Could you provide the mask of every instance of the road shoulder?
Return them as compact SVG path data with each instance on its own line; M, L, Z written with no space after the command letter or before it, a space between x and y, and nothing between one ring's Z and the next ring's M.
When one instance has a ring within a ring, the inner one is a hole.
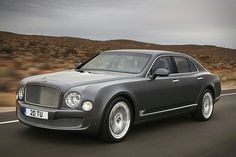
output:
M12 112L16 110L16 108L14 107L0 107L0 113L8 112Z

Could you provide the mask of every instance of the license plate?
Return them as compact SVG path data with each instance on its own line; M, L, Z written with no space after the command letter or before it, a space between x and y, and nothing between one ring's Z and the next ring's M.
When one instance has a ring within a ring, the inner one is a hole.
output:
M25 108L25 115L29 117L39 118L40 119L48 119L48 112L36 110L34 109Z

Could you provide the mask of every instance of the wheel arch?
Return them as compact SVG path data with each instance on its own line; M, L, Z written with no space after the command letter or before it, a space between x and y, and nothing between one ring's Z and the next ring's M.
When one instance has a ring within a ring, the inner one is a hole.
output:
M215 93L214 87L211 85L207 85L206 87L205 85L205 89L204 87L200 94L200 96L198 100L198 105L196 109L191 113L192 115L196 120L205 121L209 120L213 112L214 105ZM202 109L203 109L203 99L206 92L207 90L209 94L209 90L211 92L213 99L213 106L211 114L209 117L204 117Z
M213 100L215 100L215 92L214 88L211 84L207 84L209 85L204 86L200 91L195 101L197 102L195 103L199 103L199 101L204 91L208 89L212 92L213 96L212 94L213 97Z
M133 118L133 122L137 119L138 115L137 114L137 110L138 112L137 106L133 97L132 96L132 95L125 91L121 91L117 93L110 97L109 101L106 104L101 115L101 123L103 123L105 116L105 114L108 108L110 103L114 100L119 97L123 97L124 98L128 100L126 101L128 101L130 105Z
M208 87L207 85L203 91L206 91L204 90L208 89L212 92L213 96L212 94L214 100L215 98L215 91L213 86L212 85L208 85Z
M132 116L133 114L135 120L136 115L135 117L137 109L135 101L133 97L127 92L125 91L121 91L117 93L112 96L106 104L105 109L104 107L104 112L105 112L111 102L115 99L119 97L123 97L123 98L127 99L127 100L129 103L131 107L132 112Z

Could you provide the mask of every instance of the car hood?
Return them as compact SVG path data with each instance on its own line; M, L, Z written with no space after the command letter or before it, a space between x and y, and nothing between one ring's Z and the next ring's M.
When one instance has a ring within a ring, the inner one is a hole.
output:
M66 71L58 72L54 73L38 75L29 77L24 79L23 82L26 83L32 83L49 84L51 83L59 85L65 85L71 87L82 85L90 84L116 80L129 78L134 76L130 74L110 73L93 73L83 72L79 72L75 70L68 70Z

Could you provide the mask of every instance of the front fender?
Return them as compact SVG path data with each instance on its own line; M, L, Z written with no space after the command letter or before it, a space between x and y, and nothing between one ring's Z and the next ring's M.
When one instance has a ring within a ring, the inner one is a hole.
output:
M138 120L139 116L139 110L145 106L147 101L147 87L145 83L144 84L145 80L141 79L137 79L137 80L119 82L107 83L95 84L88 87L83 93L83 95L87 95L88 99L93 100L94 106L91 116L95 119L98 119L98 125L100 125L102 121L104 113L105 113L107 107L113 99L119 96L124 96L129 98L129 101L133 101L131 103L133 109L134 116L134 120Z

